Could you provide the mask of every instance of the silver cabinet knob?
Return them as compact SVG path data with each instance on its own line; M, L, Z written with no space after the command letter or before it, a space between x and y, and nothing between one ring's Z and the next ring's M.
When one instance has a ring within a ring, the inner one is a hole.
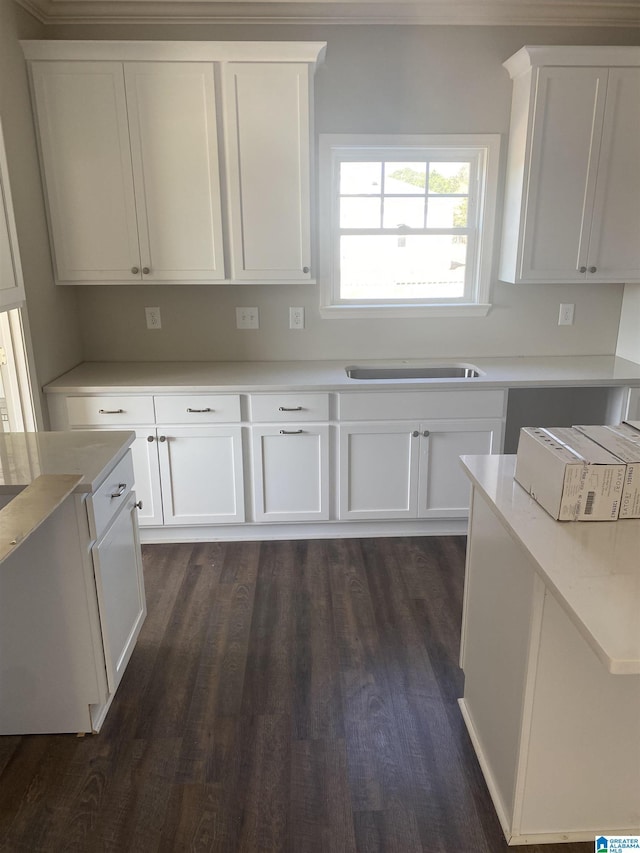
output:
M165 435L161 435L159 438L159 440L162 444L163 443L167 441L167 437Z
M147 441L150 443L154 442L155 440L155 436L151 435L150 435L147 437Z
M419 437L420 434L418 430L414 430L412 433L412 435L415 439L415 437Z
M429 437L430 435L430 431L428 430L424 430L423 432L423 436L425 437Z
M587 267L586 266L582 266L579 268L579 272L582 273L586 273L587 269Z
M304 274L305 273L306 274L310 272L310 268L308 266L304 266L302 270Z
M144 509L143 508L143 502L144 501L140 500L133 505L140 510Z
M597 272L597 267L595 266L590 266L588 270L590 272L588 273L593 273Z
M138 275L140 270L139 269L139 268L135 266L131 268L131 273L135 275Z
M150 273L150 268L145 266L145 267L142 268L142 272L146 275Z

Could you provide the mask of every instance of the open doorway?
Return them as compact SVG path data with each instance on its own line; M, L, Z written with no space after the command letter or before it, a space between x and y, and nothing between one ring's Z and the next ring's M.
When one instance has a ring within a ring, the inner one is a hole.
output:
M37 430L37 417L31 387L22 312L19 307L0 313L0 432L29 432Z

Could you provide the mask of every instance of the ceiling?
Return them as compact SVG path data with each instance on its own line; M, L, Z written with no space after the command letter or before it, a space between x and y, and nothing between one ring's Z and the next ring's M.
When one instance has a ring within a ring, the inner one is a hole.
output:
M640 27L640 0L15 0L43 23L161 23L172 22L189 23L206 22L229 23L310 23L476 25L601 26Z

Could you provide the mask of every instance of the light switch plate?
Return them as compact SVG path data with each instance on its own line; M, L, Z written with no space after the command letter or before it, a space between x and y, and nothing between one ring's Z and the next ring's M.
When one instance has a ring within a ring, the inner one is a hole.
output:
M257 307L236 307L236 327L239 329L259 329L259 312Z

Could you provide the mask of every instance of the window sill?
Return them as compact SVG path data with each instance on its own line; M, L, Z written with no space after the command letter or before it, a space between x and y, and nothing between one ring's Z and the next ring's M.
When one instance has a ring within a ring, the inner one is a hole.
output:
M372 319L401 318L405 319L447 317L482 317L488 314L492 306L488 303L424 305L419 306L407 305L368 305L328 305L320 307L320 317L326 319Z

